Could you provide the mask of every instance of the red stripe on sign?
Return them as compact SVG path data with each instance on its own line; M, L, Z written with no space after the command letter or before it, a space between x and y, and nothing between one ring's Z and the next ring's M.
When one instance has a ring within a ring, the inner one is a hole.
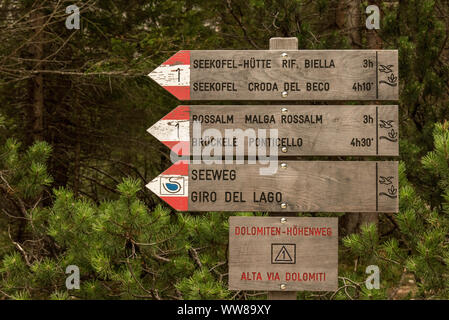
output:
M188 176L189 170L188 166L189 168L188 162L184 161L179 161L177 162L161 174L166 175L181 175Z
M163 65L190 65L190 50L183 50L179 51L163 63Z
M185 156L190 155L190 145L189 141L161 141L162 143L168 147L175 153L180 156Z
M165 89L177 98L177 99L182 100L190 100L190 86L163 86L164 90Z
M162 120L190 120L190 106L179 106L162 118Z
M161 199L162 199L174 209L180 211L188 211L188 196L183 196L185 197L161 197Z

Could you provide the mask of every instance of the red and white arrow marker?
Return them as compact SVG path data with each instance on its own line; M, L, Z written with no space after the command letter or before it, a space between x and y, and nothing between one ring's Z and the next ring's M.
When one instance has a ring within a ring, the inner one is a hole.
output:
M188 211L188 181L189 167L187 162L179 161L150 182L145 186L153 192L173 208L179 211Z
M190 50L184 50L178 52L153 71L147 75L180 100L190 100Z
M399 87L398 66L398 50L290 50L286 52L282 50L182 50L175 54L149 74L149 77L180 100L264 100L398 100Z
M189 106L181 105L173 110L147 130L151 134L169 148L174 154L185 157L192 156L206 156L210 153L209 146L214 146L214 155L221 149L221 154L226 156L226 146L232 145L235 156L242 149L244 155L248 155L254 145L259 148L258 141L267 141L277 145L278 154L294 156L399 156L398 131L398 106L392 105L353 105L349 106L339 105L328 105L324 106L310 105L295 106L257 105L246 106L242 105L227 106L223 105L195 105ZM277 129L278 136L269 141L262 133ZM265 152L273 153L273 149L265 142ZM233 140L239 135L245 139L238 141ZM256 139L250 137L248 132L254 132ZM393 133L397 136L393 139L389 136ZM369 140L369 145L362 144ZM362 141L358 137L366 137ZM246 131L240 133L241 128Z
M185 156L190 155L190 106L179 106L164 117L146 131L152 135L168 147L179 156Z
M285 160L283 168L269 175L261 175L261 169L266 168L266 164L253 163L237 164L210 164L179 161L150 182L147 187L177 211L216 211L231 212L235 211L270 212L398 212L399 205L398 184L398 162L386 161L293 161ZM281 164L273 163L281 168Z

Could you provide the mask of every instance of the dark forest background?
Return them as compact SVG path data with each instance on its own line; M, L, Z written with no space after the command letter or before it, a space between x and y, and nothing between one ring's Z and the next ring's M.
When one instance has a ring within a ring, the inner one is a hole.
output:
M300 49L398 49L400 66L400 213L371 215L336 213L340 218L339 291L325 293L299 292L299 299L449 299L449 0L372 1L344 0L91 0L85 1L45 0L0 0L0 299L265 299L266 292L231 292L227 290L227 259L228 213L175 213L143 186L170 165L169 150L145 130L181 103L145 75L180 49L268 49L270 37L298 37ZM381 10L381 30L366 30L365 7L375 3ZM367 291L365 268L373 263L381 269L381 289ZM67 290L65 269L68 265L78 265L81 273L81 290ZM81 28L69 30L65 27L66 7L73 4L80 8ZM303 214L297 216L327 216L322 214ZM260 213L236 213L240 215L264 215Z

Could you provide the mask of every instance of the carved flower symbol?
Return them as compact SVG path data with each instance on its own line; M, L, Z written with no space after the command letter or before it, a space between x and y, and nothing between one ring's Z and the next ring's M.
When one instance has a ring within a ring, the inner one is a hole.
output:
M388 132L388 136L392 139L395 139L398 135L398 134L394 129L390 129L392 130Z
M398 78L399 77L397 77L392 73L388 78L389 82L392 83L396 83Z
M388 193L391 195L396 195L397 191L397 187L396 189L392 184L391 186L388 190Z

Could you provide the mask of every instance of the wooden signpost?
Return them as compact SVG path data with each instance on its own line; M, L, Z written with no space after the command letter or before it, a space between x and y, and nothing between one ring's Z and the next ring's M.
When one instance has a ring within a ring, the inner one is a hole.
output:
M271 161L266 164L249 161L251 142L257 147L264 143L267 150L273 143L279 156L398 156L398 107L394 105L305 105L297 106L277 105L225 106L194 105L179 106L147 130L178 155L193 157L193 161L179 161L150 182L147 187L177 211L259 211L283 215L278 217L229 217L229 290L268 290L268 299L296 299L296 290L321 291L337 290L338 282L338 218L303 218L291 217L298 212L398 212L398 161ZM271 38L270 50L180 51L148 75L179 100L399 100L398 50L297 50L297 38ZM202 150L215 144L226 157L223 148L242 151L248 158L244 164L235 162L205 163ZM254 136L246 135L244 149L228 132L237 130L258 133ZM264 135L259 130L271 131Z
M151 78L180 100L398 100L398 50L281 50L184 50L177 53L149 74Z
M149 183L147 187L175 209L181 211L239 211L288 212L398 212L398 162L386 161L280 161L276 174L260 175L260 169L268 166L259 164L195 164L179 161Z
M296 291L304 290L317 291L329 291L337 289L338 279L338 218L258 217L230 217L229 222L229 290L251 290Z
M258 147L265 147L269 151L271 144L276 144L278 155L301 156L399 156L398 140L398 107L393 105L373 106L366 105L338 106L333 105L297 106L268 106L264 105L238 106L224 106L194 105L190 106L179 106L147 130L151 134L179 155L189 155L196 156L201 154L204 147L220 146L224 156L226 146L232 146L235 155L240 143L243 143L243 154L237 155L247 155L251 146ZM242 130L252 129L253 136L247 135L247 140L239 140L227 132L231 129ZM201 125L201 133L195 138L193 127L194 120ZM221 138L211 137L206 134L210 128L220 132ZM277 138L271 138L267 133L271 129L277 129ZM265 137L257 136L258 130L264 130ZM200 154L194 154L195 149Z

